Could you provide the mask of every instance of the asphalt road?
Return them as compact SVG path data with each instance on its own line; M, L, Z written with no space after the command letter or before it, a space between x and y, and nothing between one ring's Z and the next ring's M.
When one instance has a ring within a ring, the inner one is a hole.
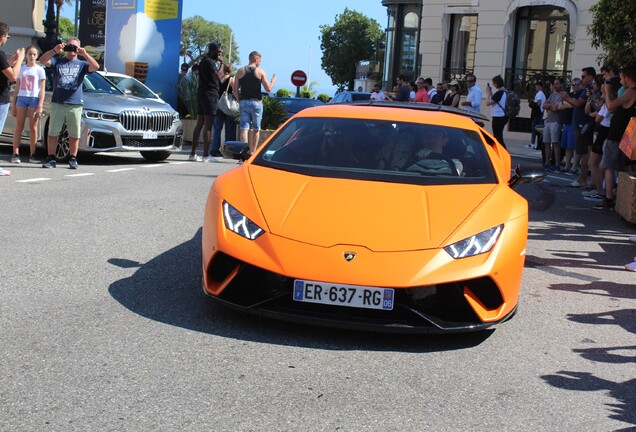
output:
M531 225L519 312L511 321L482 334L443 336L400 336L338 331L277 322L227 310L205 298L200 288L200 249L202 212L208 191L216 175L236 165L230 161L216 164L188 163L185 154L173 155L167 163L149 164L136 154L80 159L80 170L45 170L29 164L12 168L13 176L0 178L2 231L0 241L0 431L202 431L593 431L636 430L636 274L622 269L636 254L636 245L627 241L636 229L613 212L593 211L577 190L563 187L571 179L555 176L538 185L522 185L519 190L531 202ZM8 167L9 149L0 149L0 166Z

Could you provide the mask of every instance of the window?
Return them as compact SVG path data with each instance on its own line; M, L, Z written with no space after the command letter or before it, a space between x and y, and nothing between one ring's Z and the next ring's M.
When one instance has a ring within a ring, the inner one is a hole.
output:
M261 155L255 160L254 164L306 175L339 178L424 185L429 184L472 184L495 183L496 179L482 139L476 131L434 125L374 119L318 117L293 119L271 139Z
M419 23L419 18L417 14L413 12L409 12L404 15L403 22L403 29L400 56L400 73L404 75L409 81L414 79L416 74L417 51L417 47Z
M419 73L420 57L418 53L420 22L420 15L421 5L408 3L410 4L393 4L388 7L388 23L386 31L385 69L383 76L384 80L383 85L384 88L390 88L398 74L403 74L407 80L414 80Z
M477 15L453 14L451 17L451 22L444 76L445 80L457 79L461 81L464 79L465 75L474 72L477 28Z
M568 14L564 9L552 7L525 7L518 10L514 45L513 62L513 68L517 69L546 72L563 76L567 63L567 57L569 50L569 25Z

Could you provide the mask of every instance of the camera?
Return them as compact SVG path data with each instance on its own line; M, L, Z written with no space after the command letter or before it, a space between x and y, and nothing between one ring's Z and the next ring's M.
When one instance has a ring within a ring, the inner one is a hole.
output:
M64 51L67 52L77 52L77 46L70 44L66 44L64 47Z

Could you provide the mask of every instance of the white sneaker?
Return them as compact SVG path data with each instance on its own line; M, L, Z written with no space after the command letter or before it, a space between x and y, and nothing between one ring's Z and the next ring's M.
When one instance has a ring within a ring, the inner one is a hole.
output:
M189 157L189 161L200 162L202 161L202 157L198 155L190 155Z
M218 162L217 158L214 157L210 155L206 157L203 160L204 163L214 163Z
M0 168L0 176L9 176L11 175L11 171L3 169L4 168Z
M590 190L585 190L581 191L581 194L584 196L592 196L598 194L597 190L596 189L592 189Z
M636 260L635 262L629 263L624 266L626 270L633 271L635 271L636 273Z

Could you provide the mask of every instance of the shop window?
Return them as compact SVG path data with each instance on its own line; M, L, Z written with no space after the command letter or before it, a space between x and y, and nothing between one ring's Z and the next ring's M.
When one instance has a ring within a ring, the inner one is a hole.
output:
M475 64L476 41L477 31L477 23L478 19L477 15L457 14L452 14L450 22L450 32L448 42L445 66L443 75L445 80L451 80L456 79L461 82L465 79L466 74L473 73Z

